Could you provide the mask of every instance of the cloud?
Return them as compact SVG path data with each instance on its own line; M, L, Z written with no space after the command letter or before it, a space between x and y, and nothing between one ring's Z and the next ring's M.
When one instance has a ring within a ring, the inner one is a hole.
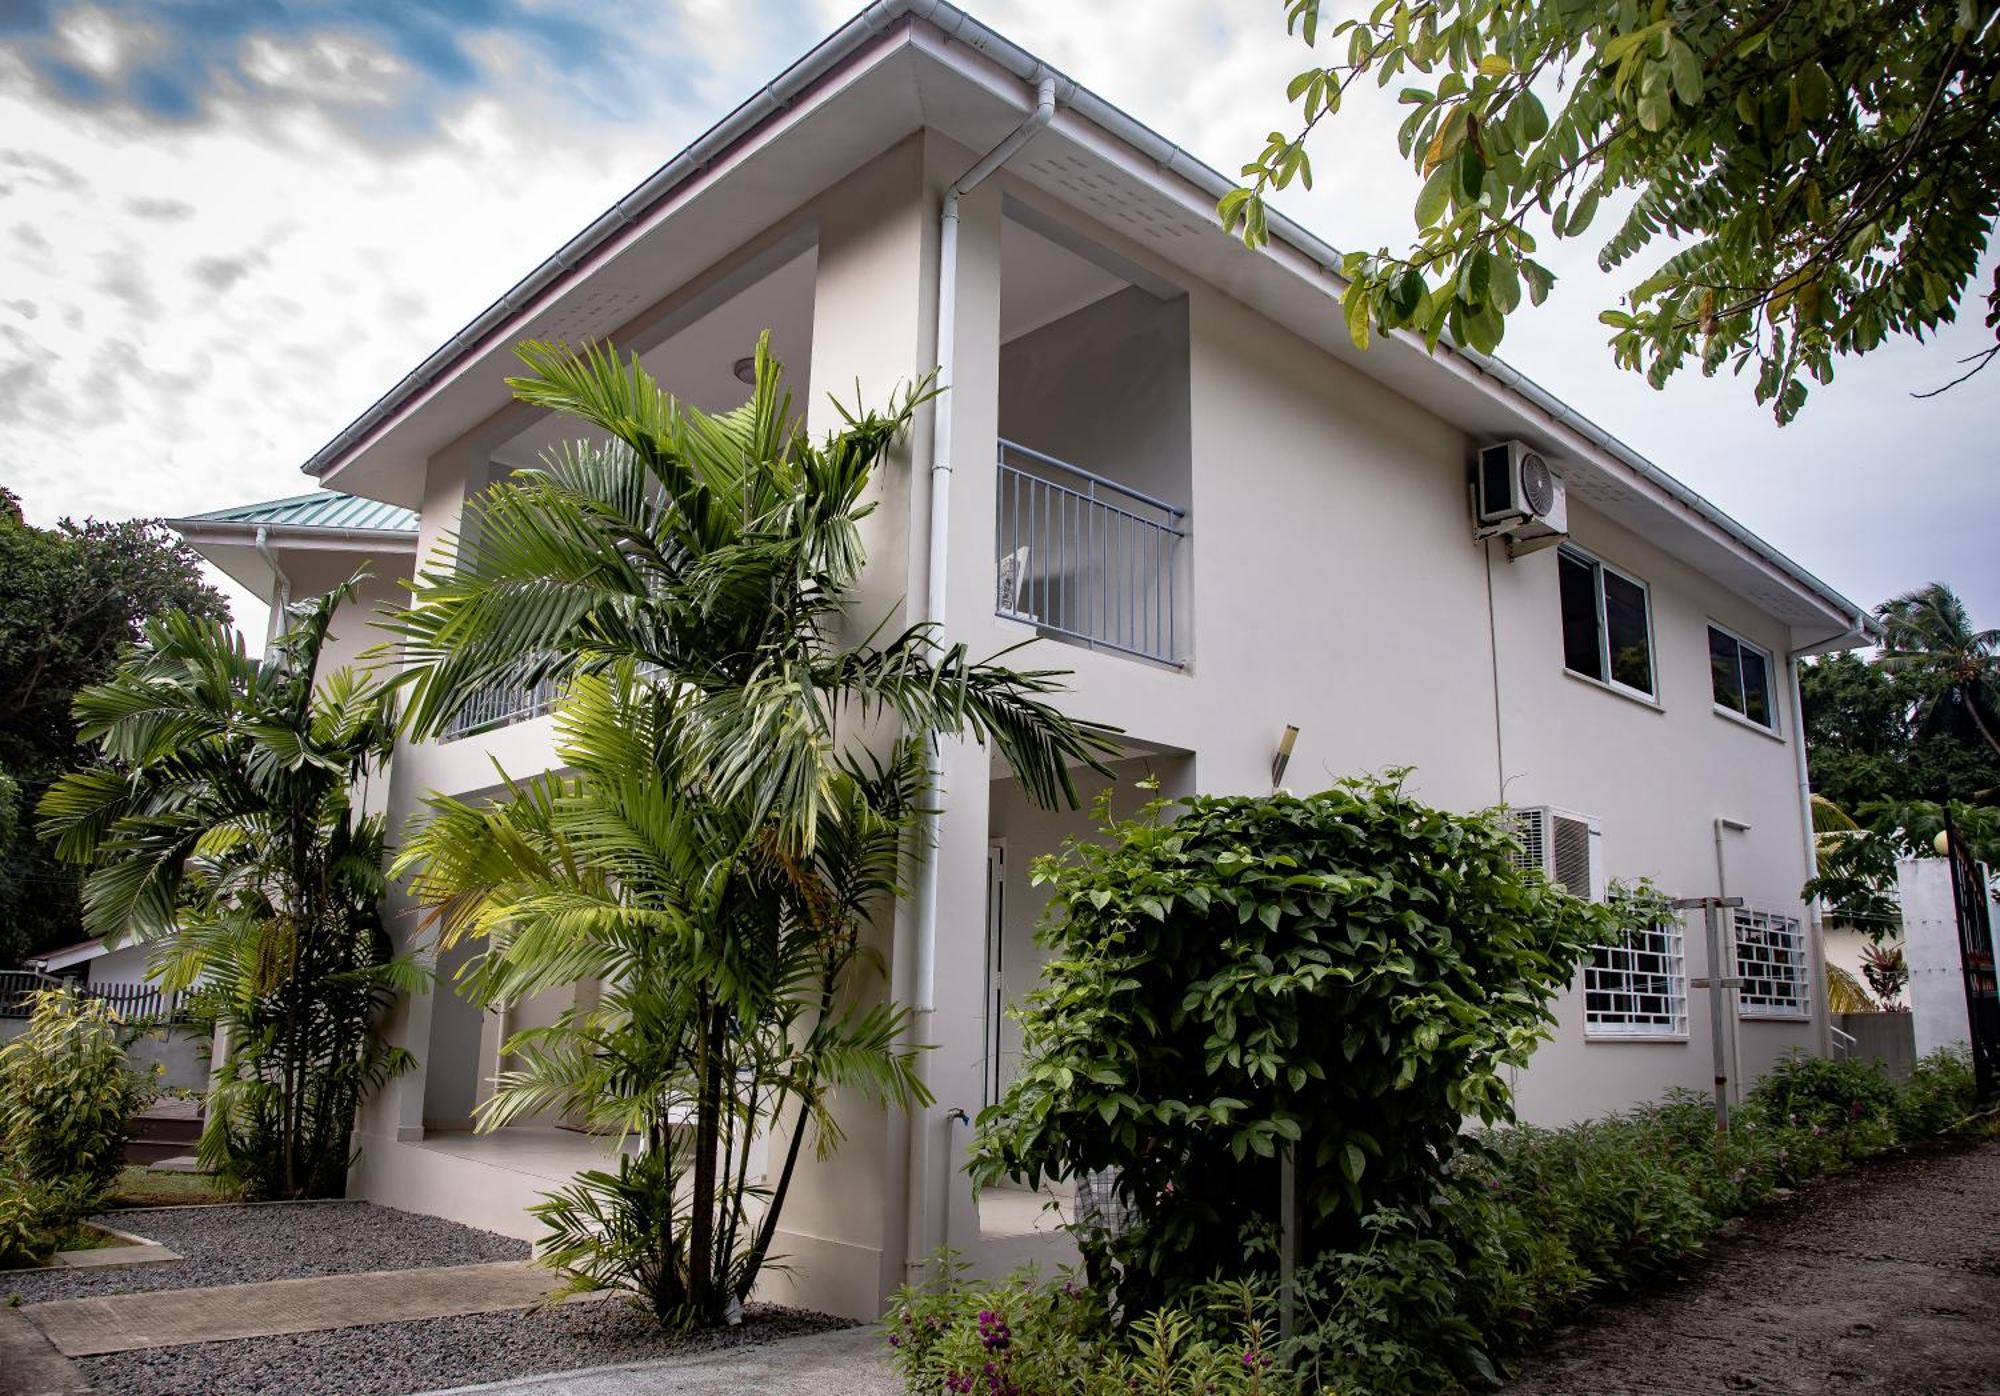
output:
M38 189L65 192L77 192L87 188L87 182L77 170L40 152L16 149L0 149L0 198Z
M201 284L217 294L225 293L254 270L268 264L269 255L258 250L233 256L206 256L195 261L190 269L192 275Z
M96 283L96 289L118 301L129 314L143 321L157 320L161 313L161 304L153 288L147 281L143 267L136 256L121 252L104 257L101 262L101 273Z
M31 320L38 319L40 312L37 303L25 298L0 300L0 307L9 310L25 319Z
M194 205L179 199L163 197L135 197L126 199L123 207L133 217L152 222L180 222L192 217L196 211Z
M0 6L0 41L38 97L70 107L178 127L213 122L239 109L307 108L374 142L402 143L434 136L458 109L486 88L503 62L533 79L524 92L605 119L655 112L701 73L700 43L676 42L675 7L630 0L570 8L523 0L353 0L331 5L302 0L252 5L236 0L186 0L171 7L51 0ZM732 13L725 24L754 28Z

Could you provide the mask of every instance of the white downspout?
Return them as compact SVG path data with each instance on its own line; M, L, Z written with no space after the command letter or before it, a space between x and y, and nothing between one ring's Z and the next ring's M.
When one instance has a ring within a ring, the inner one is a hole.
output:
M942 205L936 330L939 386L944 389L934 403L927 570L923 615L930 623L942 627L948 584L951 466L952 386L955 364L956 278L960 200L1008 160L1055 116L1057 78L1043 75L1038 84L1037 105L1024 121L945 192ZM935 1010L937 867L938 799L923 820L927 852L917 894L916 1009L920 1021ZM942 774L942 748L933 741L927 758L932 796L939 794Z
M1054 118L1057 107L1057 76L1045 69L1038 74L1036 107L1024 120L946 190L942 200L936 312L936 347L940 393L933 406L927 567L922 616L930 624L942 628L949 578L952 394L955 365L956 294L960 200L998 169ZM942 744L934 739L926 747L927 783L931 796L920 826L921 863L915 909L915 1038L926 1042L935 1010L940 822L943 768ZM910 1135L911 1162L924 1225L915 1239L920 1246L927 1240L933 1208L930 1170L925 1163L921 1130ZM926 1073L927 1059L919 1058L919 1071Z
M283 634L287 628L288 612L292 597L291 582L268 545L268 525L259 525L255 532L254 544L255 550L271 569L276 583L276 595L266 639L275 638Z

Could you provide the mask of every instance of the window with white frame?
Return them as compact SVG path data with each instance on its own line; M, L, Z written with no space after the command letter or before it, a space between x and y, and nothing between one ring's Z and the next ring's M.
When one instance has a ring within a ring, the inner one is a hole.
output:
M1688 990L1683 927L1678 917L1668 916L1657 924L1634 930L1617 942L1594 947L1584 976L1586 1036L1595 1037L1685 1037L1688 1030Z
M1776 731L1776 708L1772 689L1774 672L1771 653L1716 625L1709 624L1708 637L1714 704L1771 731Z
M1741 1015L1748 1018L1810 1018L1811 1007L1807 951L1799 918L1746 908L1733 911L1732 938L1735 977L1739 979L1738 1002Z
M1557 554L1565 668L1584 677L1652 699L1655 695L1651 645L1650 600L1647 585L1566 544Z

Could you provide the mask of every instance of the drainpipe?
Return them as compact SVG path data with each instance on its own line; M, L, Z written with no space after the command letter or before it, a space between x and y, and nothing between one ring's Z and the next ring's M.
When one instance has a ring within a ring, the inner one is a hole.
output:
M1738 1002L1722 980L1736 976L1723 966L1733 964L1733 914L1728 907L1719 907L1706 912L1707 945L1712 1038L1718 1092L1740 1099L1743 1083L1740 1012L1732 1011ZM1728 899L1724 831L1747 833L1752 827L1746 822L1718 815L1712 820L1718 898L1725 903ZM1724 953L1721 919L1724 913L1730 914L1729 954ZM1729 1057L1724 1061L1725 1018Z
M271 569L276 582L276 601L267 638L275 638L283 634L287 628L288 612L292 597L291 582L268 545L269 526L259 525L255 533L254 544L255 550Z
M1058 103L1058 78L1045 68L1037 73L1037 105L1015 129L974 164L944 193L941 212L936 324L939 387L944 389L933 405L928 544L923 618L941 628L948 587L952 403L960 201L1006 162L1054 118ZM929 741L926 759L930 809L921 820L920 844L923 858L916 898L915 991L916 1037L924 1040L935 1012L940 813L944 766L941 742ZM920 1247L926 1239L933 1211L930 1167L923 1157L923 1135L919 1130L910 1134L911 1163L923 1221L915 1240Z

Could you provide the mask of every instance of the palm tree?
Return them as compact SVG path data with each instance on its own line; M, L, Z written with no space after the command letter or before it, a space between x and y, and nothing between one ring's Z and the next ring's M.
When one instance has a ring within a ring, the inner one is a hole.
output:
M930 394L928 383L900 392L887 413L842 408L843 427L815 443L795 416L767 339L759 342L751 400L718 416L675 402L640 365L601 348L522 345L530 376L509 381L519 400L566 414L591 434L468 502L469 528L415 586L414 604L384 622L402 640L412 730L432 734L489 685L556 684L562 773L515 784L490 808L439 799L398 867L437 914L440 938L487 937L468 987L489 1003L592 977L604 982L598 1002L504 1048L516 1060L479 1123L492 1129L526 1111L559 1108L644 1141L640 1158L582 1178L539 1208L552 1233L543 1253L580 1289L616 1285L643 1293L664 1321L716 1322L748 1295L766 1256L806 1133L830 1148L839 1136L823 1102L831 1085L856 1084L899 1106L924 1099L901 1009L852 1009L851 971L869 965L861 931L896 887L897 863L923 799L924 742L955 734L992 742L1039 802L1077 801L1070 771L1113 750L1108 729L1067 719L1048 702L1061 675L974 661L924 625L844 643L872 472ZM767 1193L755 1197L743 1170L752 1136L788 1122L788 1150Z
M202 1013L223 1027L227 1050L207 1110L201 1157L241 1177L255 1194L338 1196L344 1187L354 1113L364 1097L410 1060L382 1044L373 1027L390 998L416 981L414 968L391 958L377 908L384 889L382 818L359 815L356 789L388 760L397 720L387 689L347 669L321 677L320 660L334 612L358 588L359 577L296 611L260 661L247 656L241 635L220 622L173 611L151 620L112 680L80 692L75 706L83 740L97 746L98 762L57 780L40 804L41 829L63 859L92 867L84 885L85 924L94 934L150 942L166 988L194 989Z
M1876 609L1885 629L1880 664L1891 671L1910 675L1922 683L1924 694L1916 709L1920 732L1948 734L1969 741L1981 740L2000 754L2000 629L1975 630L1963 602L1943 583L1934 583L1884 603Z

